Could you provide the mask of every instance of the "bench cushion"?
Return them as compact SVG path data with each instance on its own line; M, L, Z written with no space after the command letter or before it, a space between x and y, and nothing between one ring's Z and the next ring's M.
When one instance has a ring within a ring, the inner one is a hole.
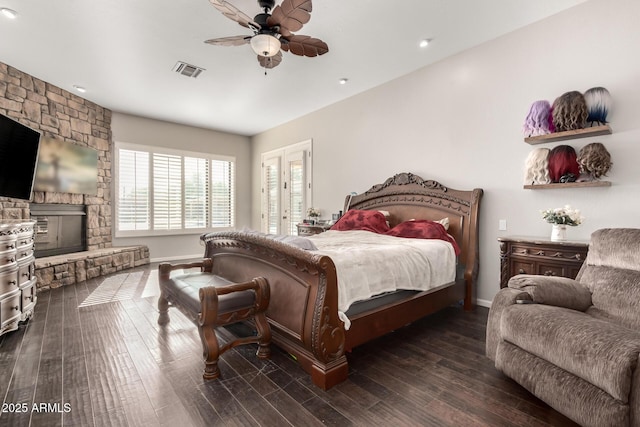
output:
M633 373L640 353L640 336L636 332L613 323L600 320L582 312L539 304L514 305L504 310L500 325L500 333L503 339L532 354L600 388L616 399L624 403L628 403Z
M205 287L211 286L220 287L233 284L233 282L219 276L210 273L202 272L195 272L193 273L187 273L173 277L169 280L161 282L162 291L166 293L170 300L182 306L186 309L193 313L200 313L201 305L199 297L199 289ZM255 300L255 292L248 290L218 296L218 314L222 314L243 309L253 307Z

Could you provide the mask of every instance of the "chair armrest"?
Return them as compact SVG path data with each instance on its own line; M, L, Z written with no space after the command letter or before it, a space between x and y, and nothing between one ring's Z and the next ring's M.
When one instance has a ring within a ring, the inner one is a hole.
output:
M235 292L239 292L251 290L255 291L255 298L253 311L256 313L264 312L268 307L270 296L270 290L268 282L264 277L256 277L250 281L241 283L236 283L223 286L208 286L199 289L199 297L201 304L200 316L198 320L200 326L216 325L218 315L218 297Z
M495 361L495 357L498 344L500 340L500 320L504 309L516 304L518 300L528 301L532 301L531 296L526 292L515 289L507 288L502 288L495 296L492 302L488 317L486 329L486 355L491 359Z
M579 311L586 311L592 304L591 293L588 288L576 280L562 277L537 275L527 275L523 274L512 277L508 283L508 288L528 293L530 299L535 303L557 306Z
M159 273L159 280L169 280L171 271L179 269L183 269L198 268L203 272L211 272L213 265L213 260L209 258L202 259L204 260L191 263L172 264L168 263L162 263L158 265Z

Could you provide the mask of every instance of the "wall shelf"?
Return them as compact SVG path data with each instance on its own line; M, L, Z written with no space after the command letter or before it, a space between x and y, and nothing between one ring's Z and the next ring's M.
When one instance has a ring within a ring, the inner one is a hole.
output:
M583 182L556 183L548 184L524 185L523 189L533 189L531 190L540 189L548 189L571 188L598 187L608 187L612 185L610 181L587 181Z
M530 137L526 137L524 141L529 144L533 145L558 141L589 137L593 136L606 135L611 134L613 129L608 125L603 125L601 126L597 126L574 130L559 132L543 135Z

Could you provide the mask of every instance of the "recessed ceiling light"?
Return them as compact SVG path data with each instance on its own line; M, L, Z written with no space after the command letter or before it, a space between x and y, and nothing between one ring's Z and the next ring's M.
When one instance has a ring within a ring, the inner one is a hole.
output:
M84 93L86 92L86 88L82 87L83 86L74 85L73 87L77 92Z
M348 79L346 78L342 78L339 80L339 84L344 85L348 82Z
M428 46L431 41L430 39L424 39L419 42L419 47L424 48Z
M1 8L0 11L4 16L10 19L16 19L18 14L17 13L17 12L11 9L5 8Z

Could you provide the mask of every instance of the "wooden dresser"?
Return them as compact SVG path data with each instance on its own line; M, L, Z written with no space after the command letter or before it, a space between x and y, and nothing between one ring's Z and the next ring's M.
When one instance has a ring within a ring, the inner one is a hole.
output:
M34 251L34 233L35 221L25 221L0 222L0 335L18 329L18 323L29 319L32 315L37 300L36 291L35 262Z
M545 239L532 237L514 236L498 237L500 248L500 288L506 287L510 277L519 274L529 274L548 275L575 278L586 257L588 249L588 241L573 241L555 242Z

